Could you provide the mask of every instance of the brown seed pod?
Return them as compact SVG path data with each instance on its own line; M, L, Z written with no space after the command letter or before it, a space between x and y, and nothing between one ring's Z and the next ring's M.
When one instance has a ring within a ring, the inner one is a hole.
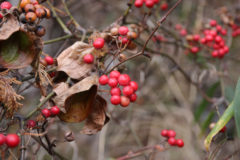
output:
M125 54L120 54L118 58L119 61L121 62L126 60L127 59Z
M44 9L42 8L37 8L35 11L36 16L39 18L44 18L46 15L46 13Z
M118 33L118 28L117 27L113 27L110 31L112 36L116 36Z
M37 36L41 37L45 35L46 31L44 27L42 26L37 26L37 28L35 32Z
M23 8L28 4L30 3L30 0L21 0L20 7Z
M24 8L24 11L27 12L35 12L35 8L34 5L29 3L30 4L26 4Z
M26 18L27 22L35 22L35 21L37 18L36 14L33 12L29 12L26 14Z

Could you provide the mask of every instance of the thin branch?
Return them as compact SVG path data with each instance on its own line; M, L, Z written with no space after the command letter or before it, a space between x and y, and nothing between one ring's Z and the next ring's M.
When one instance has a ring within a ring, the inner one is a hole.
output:
M60 37L46 41L44 41L44 45L46 45L58 42L66 39L71 38L74 36L72 35L66 35L61 37Z

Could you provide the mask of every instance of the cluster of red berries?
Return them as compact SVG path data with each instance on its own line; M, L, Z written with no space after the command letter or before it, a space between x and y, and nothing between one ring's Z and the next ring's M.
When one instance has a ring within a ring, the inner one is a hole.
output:
M185 36L187 35L187 30L184 28L183 28L181 24L177 24L176 23L175 28L183 38Z
M130 103L131 102L135 102L137 98L137 96L135 92L138 90L138 85L135 81L131 81L131 78L126 74L119 74L121 73L117 71L113 71L109 74L109 78L107 75L102 75L99 79L99 83L102 85L106 85L108 84L111 88L110 92L111 96L111 103L114 105L119 105L119 104L123 107L127 107ZM120 86L122 86L122 90L121 91Z
M153 8L155 4L156 6L158 4L160 0L136 0L134 4L136 6L134 7L141 8L145 2L145 6L148 8ZM163 12L164 11L168 9L168 3L164 1L161 5L160 8Z
M20 139L18 135L16 134L9 134L6 136L2 134L0 134L0 146L1 146L5 144L9 147L12 148L17 147L19 145L20 141Z
M240 35L240 26L239 26L235 24L234 24L230 27L232 27L232 37L236 37Z
M174 146L183 147L184 145L184 143L182 139L175 139L176 135L176 132L173 130L167 130L165 129L161 131L161 134L162 136L167 138L168 140L169 145Z
M60 112L60 111L59 107L55 106L54 106L49 109L44 108L46 109L42 109L42 111L41 112L44 117L47 118L51 116L55 116L59 114Z
M157 34L153 36L152 41L155 42L161 42L165 41L165 37L163 35Z
M21 13L20 19L23 23L27 23L31 24L35 23L37 19L49 18L51 17L51 13L49 9L42 5L36 0L21 0L20 6L23 13L22 15ZM36 35L40 36L40 37L45 35L45 28L42 26L40 25L36 27L35 31Z

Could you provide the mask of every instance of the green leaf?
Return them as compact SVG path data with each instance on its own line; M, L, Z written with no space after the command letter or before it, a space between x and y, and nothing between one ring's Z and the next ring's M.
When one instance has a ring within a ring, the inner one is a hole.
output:
M237 129L238 137L240 137L240 80L239 78L236 89L235 90L235 95L233 101L234 114L236 127Z
M234 88L233 88L230 86L226 86L224 90L224 94L226 99L230 102L232 102L234 97L234 92L235 92Z
M226 125L233 116L234 114L234 106L232 102L225 111L218 121L215 126L208 135L204 142L205 147L208 152L209 150L209 148L213 137Z

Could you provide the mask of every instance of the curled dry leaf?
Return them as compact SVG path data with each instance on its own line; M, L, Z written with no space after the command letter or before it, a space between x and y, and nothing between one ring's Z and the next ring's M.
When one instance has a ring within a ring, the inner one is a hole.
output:
M65 72L68 76L74 79L80 79L83 77L92 70L93 66L92 64L87 64L83 62L82 58L85 54L92 53L94 50L94 48L87 44L79 41L79 42L74 43L74 44L65 50L58 56L57 61L58 62L57 71L61 71Z
M20 28L19 22L18 21L15 16L14 16L10 13L5 16L3 21L4 21L0 29L0 66L11 69L17 69L26 67L31 64L34 59L36 59L37 55L39 54L41 50L43 45L41 40L34 34L30 32L27 32Z

